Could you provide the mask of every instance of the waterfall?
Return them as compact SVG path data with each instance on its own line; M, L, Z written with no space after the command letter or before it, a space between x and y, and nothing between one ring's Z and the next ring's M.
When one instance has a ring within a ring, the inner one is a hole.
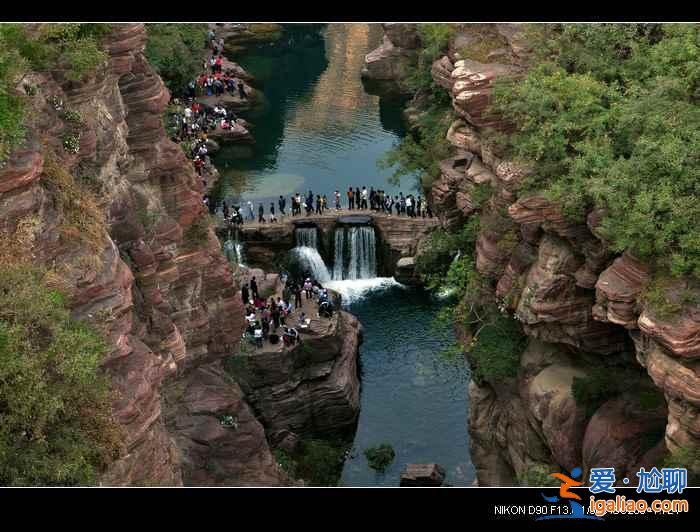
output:
M317 228L314 227L310 228L297 228L295 233L297 246L291 252L294 258L309 271L314 278L320 282L323 283L331 280L331 276L317 248Z
M375 233L374 228L370 226L337 227L334 237L334 261L331 273L326 266L318 250L318 228L297 228L295 232L296 247L291 252L295 260L321 283L332 281L376 279L377 275L377 263Z
M333 280L342 280L344 267L343 256L343 252L345 244L345 234L344 230L340 229L335 231L335 250L334 257Z
M236 229L235 235L232 237L230 228L227 237L227 238L223 245L223 252L229 262L236 265L244 266L243 244L238 240L238 230Z
M376 246L374 228L370 226L339 227L335 233L335 250L333 274L333 280L351 280L376 278L377 274Z

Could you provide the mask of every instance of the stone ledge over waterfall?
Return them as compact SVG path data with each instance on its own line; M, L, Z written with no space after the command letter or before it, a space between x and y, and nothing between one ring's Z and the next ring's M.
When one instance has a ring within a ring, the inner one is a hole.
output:
M278 270L284 257L297 245L295 234L297 228L317 227L318 233L317 244L318 252L327 264L332 264L335 251L335 234L337 228L352 226L374 226L376 238L377 276L396 277L399 281L414 284L418 282L412 271L413 261L404 259L412 259L415 255L420 241L439 225L437 218L411 218L371 212L353 214L330 211L323 215L295 217L286 217L277 223L247 223L238 228L238 238L245 248L246 264L269 271ZM218 230L219 236L226 237L230 229L222 225Z

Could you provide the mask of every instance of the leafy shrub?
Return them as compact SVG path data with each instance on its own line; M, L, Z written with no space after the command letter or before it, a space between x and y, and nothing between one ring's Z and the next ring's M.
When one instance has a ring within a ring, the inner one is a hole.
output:
M160 75L168 88L175 95L182 95L187 84L195 78L202 70L203 48L207 30L205 24L193 24L179 23L177 24L150 24L146 25L148 37L146 55L150 63Z
M668 468L686 468L688 471L688 484L692 486L698 486L700 483L700 448L681 447L667 454L663 460L661 466Z
M78 81L94 73L107 60L107 55L102 48L101 40L110 30L110 26L105 24L42 24L36 30L25 24L1 24L0 29L0 163L5 161L13 149L24 140L26 131L26 98L36 92L36 88L25 89L25 95L16 91L15 86L19 80L31 70L62 69L67 79Z
M106 241L106 220L104 212L100 207L94 194L86 187L77 182L73 177L54 155L48 154L45 160L41 183L50 193L62 215L62 222L59 228L63 237L87 245L95 254L99 254L103 251Z
M428 187L440 174L439 163L451 155L452 149L451 145L446 139L446 133L455 116L452 109L435 103L419 116L416 130L402 138L394 147L389 150L378 160L377 165L383 169L395 168L389 181L396 185L400 184L400 176L417 175L424 187Z
M300 443L298 451L292 454L277 448L274 453L278 463L292 478L303 479L312 486L336 486L341 476L347 450L347 444L337 441L314 439L306 439Z
M0 482L4 485L82 485L95 484L101 471L118 455L120 434L111 412L111 397L108 381L99 366L108 349L104 341L90 325L71 319L62 294L46 286L43 272L25 263L2 266L0 273L0 406Z
M662 279L657 277L651 280L640 295L640 299L643 305L649 308L658 318L666 319L679 314L683 308L682 304L673 297L666 282Z
M599 230L617 252L628 249L644 260L657 262L678 276L688 274L700 277L700 205L697 201L697 177L700 166L696 156L700 143L700 29L695 25L594 24L545 26L534 33L535 64L522 80L499 80L494 93L494 110L514 122L515 130L509 137L508 155L534 163L533 177L523 184L523 190L543 190L551 198L562 204L566 215L582 222L585 214L594 207L604 208L606 213Z
M364 451L364 454L368 462L369 467L380 472L384 472L388 466L392 463L395 457L395 451L391 445L385 443L375 447L369 448Z
M513 319L494 312L490 320L482 325L475 336L468 350L473 375L477 381L484 381L493 383L516 377L519 369L520 357L527 344L527 337L523 334L519 323Z
M449 232L443 229L438 229L432 232L416 259L416 271L428 285L432 289L437 289L444 283L448 271L457 253L471 255L477 238L480 225L480 220L478 216L471 216L466 224L457 232Z
M78 153L80 148L80 136L79 132L74 134L67 134L62 137L64 150L70 153Z
M407 80L409 86L413 91L426 90L432 90L434 86L431 74L432 63L445 53L450 41L456 30L456 26L451 24L437 23L435 24L419 24L417 27L419 35L421 39L421 46L415 70L411 72Z
M183 234L183 245L187 248L191 249L207 244L209 237L209 229L212 223L209 215L205 214L201 214L186 228Z
M624 388L623 379L609 368L602 367L592 368L590 373L584 377L574 377L572 384L572 394L578 406L583 407L586 417L591 417L600 406L608 400L620 394Z
M543 487L552 487L560 485L560 481L550 476L553 471L554 473L553 466L541 464L542 465L534 465L517 475L517 481L520 486Z

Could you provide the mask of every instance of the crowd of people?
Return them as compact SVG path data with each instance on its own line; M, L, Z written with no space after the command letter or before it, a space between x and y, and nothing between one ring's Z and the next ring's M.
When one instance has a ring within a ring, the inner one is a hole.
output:
M303 282L290 279L284 274L282 296L266 298L261 297L258 288L256 277L252 277L249 283L245 283L240 290L243 303L246 307L246 314L247 326L243 337L261 349L266 341L275 346L281 340L286 348L301 343L300 330L308 329L311 321L303 310L303 298L305 294L306 300L317 304L317 317L332 318L334 311L333 305L330 300L328 290L310 276L305 277ZM293 319L292 314L296 310L302 311Z
M222 72L223 58L222 54L224 43L223 38L216 39L215 30L209 30L204 48L212 50L211 56L204 60L202 73L194 80L190 81L184 91L184 99L174 98L171 103L169 117L173 133L172 139L178 143L187 142L186 152L198 174L203 179L203 186L207 185L204 173L212 167L208 152L207 143L209 133L217 129L226 131L236 127L241 119L232 111L227 109L222 105L206 105L197 101L197 98L204 96L221 96L226 92L239 95L242 100L248 97L243 82L235 78L235 74L230 68Z
M229 206L225 199L222 203L222 211L225 221L236 224L242 224L246 221L265 223L273 223L278 221L278 216L301 216L303 208L307 216L314 214L321 215L331 209L326 195L315 194L310 190L306 196L298 193L291 196L288 212L286 198L280 194L276 207L275 202L270 202L268 211L262 203L258 203L257 211L252 201L247 201L246 206L234 205ZM347 210L370 211L399 216L432 218L433 214L429 204L425 198L411 194L404 196L403 192L393 196L382 190L375 190L372 186L368 191L365 186L361 189L350 187L346 193L347 203L345 203ZM336 190L333 197L335 211L340 211L344 208L340 192ZM211 214L216 214L217 206L207 194L203 202L209 206Z

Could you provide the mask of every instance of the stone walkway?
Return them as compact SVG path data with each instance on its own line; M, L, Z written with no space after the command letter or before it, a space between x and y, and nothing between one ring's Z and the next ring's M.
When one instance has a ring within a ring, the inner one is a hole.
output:
M256 215L255 221L246 220L244 215L244 222L241 228L250 229L272 227L298 222L309 223L315 223L335 219L344 216L354 216L352 215L367 216L377 219L383 219L416 223L422 220L428 226L438 225L439 221L437 217L417 217L413 218L405 215L388 214L380 211L365 210L333 209L328 209L322 215L316 214L307 215L305 214L294 216L278 216L278 221L261 223L257 221L257 210L255 211ZM227 228L229 224L220 218L217 226L221 229ZM244 214L247 207L243 205Z

